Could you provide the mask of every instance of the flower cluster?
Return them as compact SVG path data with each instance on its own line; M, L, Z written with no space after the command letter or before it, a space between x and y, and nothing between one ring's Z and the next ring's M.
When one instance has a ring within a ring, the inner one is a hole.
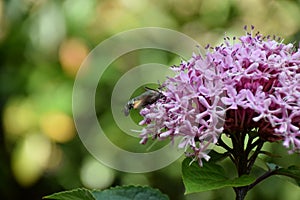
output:
M265 37L258 33L254 35L247 32L245 36L240 37L237 41L234 37L232 42L229 38L225 38L223 45L208 49L205 57L195 54L189 61L183 62L178 66L172 67L176 75L167 79L162 85L163 98L141 110L140 114L145 118L139 123L144 126L141 135L142 139L141 143L147 142L148 137L163 139L169 138L173 140L177 137L182 138L179 147L190 151L190 155L195 157L201 166L201 159L209 160L207 152L209 144L216 144L220 135L224 133L228 135L246 133L255 129L262 140L272 142L282 140L285 147L290 148L292 152L300 150L300 52L291 44L284 44L273 38Z

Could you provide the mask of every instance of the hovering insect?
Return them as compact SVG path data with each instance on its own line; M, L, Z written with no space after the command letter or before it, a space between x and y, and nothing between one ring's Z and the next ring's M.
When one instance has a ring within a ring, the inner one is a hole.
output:
M131 109L140 109L148 105L155 103L156 101L164 96L160 91L156 90L151 88L145 87L146 91L142 94L128 101L124 108L124 112L125 116L128 116Z

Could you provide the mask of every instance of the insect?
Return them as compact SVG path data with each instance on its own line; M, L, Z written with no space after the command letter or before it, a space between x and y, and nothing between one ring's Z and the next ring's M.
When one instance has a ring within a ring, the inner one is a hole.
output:
M146 87L145 86L146 91L139 96L136 97L128 101L124 108L124 112L125 116L128 116L131 109L140 109L148 105L155 103L156 101L164 96L160 91Z

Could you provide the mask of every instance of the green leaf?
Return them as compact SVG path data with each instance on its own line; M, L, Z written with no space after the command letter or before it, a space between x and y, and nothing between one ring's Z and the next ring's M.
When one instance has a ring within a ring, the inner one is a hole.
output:
M272 153L267 151L260 151L260 154L263 154L273 158L281 158L281 156L277 154Z
M287 176L293 178L296 182L299 187L300 185L300 167L298 166L293 166L295 165L291 166L287 168L281 168L276 170L276 174L281 175Z
M69 200L138 200L142 199L153 200L167 200L169 199L167 195L161 193L159 190L148 187L136 186L123 186L121 187L117 187L104 190L103 191L99 190L77 189L57 193L44 197L44 199Z
M220 153L214 150L211 150L208 155L211 157L210 160L210 162L217 162L222 160L228 157L230 155L226 152L227 153Z
M212 162L203 162L203 167L200 167L197 162L193 162L190 166L191 158L186 158L182 164L182 168L183 180L187 194L198 192L202 192L227 187L232 187L245 186L250 184L255 181L254 177L246 175L233 179L229 179L225 174L225 170L219 165Z
M43 199L48 199L65 200L95 200L95 199L92 194L91 191L83 188L79 188L81 189L75 189L73 190L56 193L43 197Z
M143 199L152 200L167 200L169 199L167 195L161 193L159 190L148 187L136 186L123 186L121 187L117 187L109 189L102 191L92 191L93 194L96 200L139 200Z

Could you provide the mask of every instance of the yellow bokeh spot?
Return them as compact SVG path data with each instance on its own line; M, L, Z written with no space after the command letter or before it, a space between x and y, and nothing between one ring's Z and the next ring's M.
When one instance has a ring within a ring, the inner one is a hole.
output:
M9 102L6 107L4 111L3 119L3 123L6 135L9 139L14 137L25 133L35 128L37 124L37 117L35 111L34 113L34 108L33 104L30 100L24 99L17 99Z
M18 142L16 147L12 153L12 170L17 181L21 186L28 187L34 184L40 177L43 173L48 164L51 153L51 141L41 134L37 133L32 134L27 134L22 141Z
M66 142L72 139L75 135L75 129L73 121L71 117L66 114L62 112L55 112L51 113L48 113L41 117L41 126L42 132L48 136L50 138L57 142L62 142L60 143Z

